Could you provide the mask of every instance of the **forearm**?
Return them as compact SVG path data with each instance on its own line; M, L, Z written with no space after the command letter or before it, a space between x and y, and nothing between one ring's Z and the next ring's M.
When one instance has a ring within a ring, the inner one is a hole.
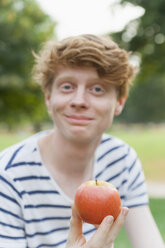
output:
M162 238L154 220L148 207L141 207L134 209L130 210L130 211L125 224L125 228L129 238L134 248L165 248L165 246Z

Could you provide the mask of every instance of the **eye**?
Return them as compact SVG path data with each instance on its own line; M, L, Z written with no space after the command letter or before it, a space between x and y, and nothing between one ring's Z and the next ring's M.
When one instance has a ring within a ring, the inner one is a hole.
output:
M94 89L94 91L100 93L98 92L103 92L103 89L100 87L94 87L93 91Z
M74 89L72 88L74 88L72 84L70 83L62 83L60 86L60 88L62 92L67 92L65 93L70 92Z
M90 90L93 94L98 95L102 95L105 91L104 87L100 85L95 85L93 86L92 86Z

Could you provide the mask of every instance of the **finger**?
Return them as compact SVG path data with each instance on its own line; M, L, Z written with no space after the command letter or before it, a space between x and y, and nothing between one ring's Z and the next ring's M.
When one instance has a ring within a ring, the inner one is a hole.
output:
M90 245L95 247L95 246L99 247L97 248L105 246L106 243L108 248L109 247L110 247L116 239L117 235L119 232L124 223L126 217L128 213L128 208L124 208L126 207L122 208L120 213L118 217L114 223L114 218L111 216L109 216L105 217L103 221L96 232L95 233L90 241L91 242Z
M114 220L113 216L107 216L107 218L106 216L100 225L97 230L94 234L89 242L89 244L93 247L103 247L105 243L105 242L108 238L109 234L110 236L110 231L112 227Z
M114 241L116 238L120 230L124 224L126 217L129 211L129 209L125 207L124 206L121 210L121 211L119 215L115 221L111 229L109 239L110 241Z
M75 243L79 236L82 236L82 221L78 214L74 205L72 205L72 215L70 221L70 228L67 241L67 245L70 245Z

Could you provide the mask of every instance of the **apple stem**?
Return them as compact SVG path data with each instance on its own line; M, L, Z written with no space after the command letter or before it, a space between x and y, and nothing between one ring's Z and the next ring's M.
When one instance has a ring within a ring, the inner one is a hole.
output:
M98 185L98 181L99 180L95 179L96 185Z

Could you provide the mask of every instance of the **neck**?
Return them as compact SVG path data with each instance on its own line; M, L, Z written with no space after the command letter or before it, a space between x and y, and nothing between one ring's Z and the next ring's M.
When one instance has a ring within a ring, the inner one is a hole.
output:
M71 198L73 198L76 190L79 185L83 182L92 179L93 174L94 156L96 148L100 141L100 139L94 142L95 141L85 144L76 144L73 142L69 142L61 137L61 135L55 131L44 137L39 139L38 143L43 162L52 175L56 182L67 195Z
M61 168L69 173L80 173L80 174L84 171L86 171L86 168L90 168L94 161L94 154L100 140L98 140L88 143L83 143L83 144L71 142L63 138L64 137L57 132L55 131L51 134L50 138L52 147L54 151L53 153L54 159L52 160L57 161L58 158L58 167ZM67 165L66 163L67 160Z
M82 144L78 144L64 139L62 135L55 130L52 132L47 136L40 140L39 145L43 159L46 163L47 165L51 165L55 170L68 175L70 174L78 176L78 175L82 175L87 173L93 169L94 157L95 151L100 141L100 139L95 140L95 141Z

